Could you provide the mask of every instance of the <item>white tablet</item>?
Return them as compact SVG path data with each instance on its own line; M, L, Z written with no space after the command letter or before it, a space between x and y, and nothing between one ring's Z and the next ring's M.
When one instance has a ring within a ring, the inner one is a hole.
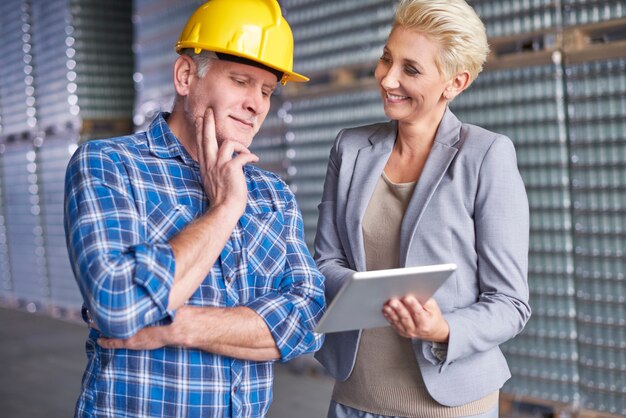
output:
M320 333L326 333L379 327L389 325L382 313L382 309L385 302L392 297L401 297L407 294L414 294L421 303L427 301L452 273L456 268L456 264L440 264L436 265L380 270L363 272L355 272L342 286L322 317L315 330Z

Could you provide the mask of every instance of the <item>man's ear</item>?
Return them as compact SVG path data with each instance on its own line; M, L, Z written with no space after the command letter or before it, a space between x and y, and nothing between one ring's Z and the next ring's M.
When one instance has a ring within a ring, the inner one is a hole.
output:
M470 84L470 75L469 71L465 70L455 75L449 82L444 92L444 96L447 101L451 101L459 94L467 88Z
M189 94L190 84L195 74L195 64L192 58L183 54L176 59L174 66L174 84L177 95L186 96Z

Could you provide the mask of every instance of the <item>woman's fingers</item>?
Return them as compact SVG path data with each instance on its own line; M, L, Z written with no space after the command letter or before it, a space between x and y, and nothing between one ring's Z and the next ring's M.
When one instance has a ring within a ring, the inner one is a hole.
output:
M434 299L430 299L423 304L419 302L415 296L410 295L400 298L393 298L386 302L383 308L383 314L393 328L401 335L407 338L420 338L430 340L446 340L449 331L437 303Z
M396 298L392 298L383 306L383 314L395 330L401 335L408 338L415 332L416 326L412 316L412 313L402 301Z
M408 295L403 298L402 302L404 306L410 314L415 324L419 324L424 320L424 316L426 313L422 305L413 295Z

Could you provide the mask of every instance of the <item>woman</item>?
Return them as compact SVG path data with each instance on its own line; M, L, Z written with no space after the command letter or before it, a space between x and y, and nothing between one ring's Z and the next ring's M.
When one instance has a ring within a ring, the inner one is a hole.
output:
M421 305L412 295L388 301L381 309L392 327L328 334L324 346L316 356L336 379L328 417L498 417L498 391L511 374L498 346L518 334L529 318L527 275L528 232L528 204L524 186L518 171L513 143L506 137L459 121L448 108L448 103L469 86L482 69L488 50L484 26L471 7L463 0L404 0L399 5L391 32L375 72L389 122L342 130L331 150L315 242L316 260L326 279L327 298L332 299L346 277L356 271L456 262L457 270L428 302Z

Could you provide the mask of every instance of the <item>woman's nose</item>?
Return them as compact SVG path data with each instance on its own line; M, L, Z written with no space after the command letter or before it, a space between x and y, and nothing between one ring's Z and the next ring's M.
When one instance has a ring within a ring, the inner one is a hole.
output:
M383 88L390 89L399 87L399 80L397 76L397 73L393 67L391 67L385 71L382 75L380 83Z

